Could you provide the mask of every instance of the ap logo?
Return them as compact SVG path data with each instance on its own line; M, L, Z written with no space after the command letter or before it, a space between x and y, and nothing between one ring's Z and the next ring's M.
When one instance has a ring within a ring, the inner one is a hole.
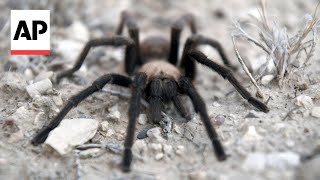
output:
M50 55L50 10L11 10L11 55Z

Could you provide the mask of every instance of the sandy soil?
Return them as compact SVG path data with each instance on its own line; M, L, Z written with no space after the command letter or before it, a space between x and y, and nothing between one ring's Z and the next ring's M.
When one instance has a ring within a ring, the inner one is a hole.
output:
M240 1L228 1L214 0L196 1L188 0L183 2L165 0L160 2L144 0L110 1L97 0L91 1L80 0L75 2L69 0L65 1L4 1L0 2L0 61L0 179L293 179L305 173L303 167L306 162L302 160L320 146L319 119L311 115L312 108L320 105L319 48L315 50L315 55L308 66L299 72L299 81L307 84L307 90L296 90L291 86L281 88L273 81L261 89L272 98L267 102L271 112L265 114L259 112L236 93L231 85L217 74L203 67L198 66L199 71L195 85L206 101L209 114L214 121L216 116L222 117L224 122L216 128L229 157L226 162L218 162L215 157L207 135L199 117L195 113L193 119L187 123L174 111L168 109L167 113L174 121L173 129L167 140L158 141L148 138L135 141L134 148L135 157L132 166L132 172L127 174L121 172L117 166L121 158L121 152L127 120L128 99L110 95L103 92L96 93L81 103L68 114L65 118L94 118L100 122L109 121L108 129L104 131L100 128L90 143L101 143L110 144L117 148L105 151L98 149L98 153L73 151L62 157L52 149L41 146L35 147L30 144L30 140L40 127L50 121L71 95L90 85L92 81L100 75L113 71L121 64L123 51L115 48L96 48L90 52L86 64L73 78L65 79L59 84L54 84L53 89L32 99L26 91L26 86L49 75L42 73L51 71L55 73L71 67L86 40L113 34L118 23L121 10L128 9L137 17L142 39L151 34L159 34L169 39L170 24L181 15L187 12L193 13L197 20L200 33L221 42L233 63L239 67L236 77L254 94L255 90L240 67L234 52L230 35L233 18L248 18L247 12L257 12L259 5L256 0ZM47 57L10 56L10 20L10 9L42 9L51 9L52 55ZM286 26L289 34L299 30L299 24L305 14L314 12L317 1L283 1L269 0L268 5L268 13L278 17L279 21ZM265 53L253 45L244 41L238 44L241 53L253 66ZM311 98L313 103L308 108L297 106L295 103L299 95L305 95ZM121 116L117 121L108 119L109 110L117 105ZM221 62L217 53L209 48L203 47L200 49L217 62ZM143 129L158 126L148 122L137 124L136 131L140 133ZM190 32L186 29L183 33L183 42ZM115 133L108 137L108 130Z

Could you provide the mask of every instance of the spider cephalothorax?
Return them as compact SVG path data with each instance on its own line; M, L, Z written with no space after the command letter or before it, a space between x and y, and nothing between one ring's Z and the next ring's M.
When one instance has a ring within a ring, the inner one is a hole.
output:
M263 112L270 111L266 105L253 97L236 79L228 67L232 67L220 44L215 40L196 34L197 32L193 16L189 14L183 16L173 23L171 30L171 38L170 42L163 38L155 36L147 38L140 45L139 36L139 29L133 17L128 12L123 12L120 23L115 36L107 38L102 38L90 40L86 45L78 58L74 67L57 75L57 83L62 78L70 76L80 68L89 52L90 48L98 46L126 46L125 55L125 70L128 76L117 74L107 74L103 75L94 81L92 85L70 98L67 103L56 117L45 127L40 130L32 140L33 145L37 145L43 143L46 139L50 131L57 127L68 112L80 102L92 94L102 89L107 83L125 87L130 87L132 92L128 114L129 120L126 138L124 144L124 152L122 166L124 171L129 171L132 158L132 153L131 149L134 141L134 137L136 120L140 113L140 102L143 97L148 101L151 117L154 122L159 122L161 118L162 104L168 102L172 101L176 108L185 119L190 119L190 114L180 99L182 95L186 95L190 97L195 110L199 114L214 148L215 155L219 161L225 160L227 157L216 133L211 123L207 112L205 103L191 82L195 78L196 72L195 62L202 64L217 72L231 83L240 94L244 98L251 104ZM202 52L195 50L197 46L203 44L208 45L216 49L227 67L220 65L209 59ZM192 35L187 40L185 44L179 66L177 66L178 60L179 45L180 35L185 24L189 25ZM127 26L130 38L121 36L124 26Z

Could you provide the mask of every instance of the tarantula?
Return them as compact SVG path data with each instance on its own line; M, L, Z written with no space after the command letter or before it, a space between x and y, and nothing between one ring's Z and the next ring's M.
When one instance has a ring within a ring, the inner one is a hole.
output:
M57 75L57 82L64 77L69 77L81 67L90 49L97 46L125 46L125 72L129 75L127 76L112 73L103 75L95 80L90 86L70 98L67 103L56 117L46 126L41 129L32 140L32 145L39 145L45 141L50 131L57 127L68 112L79 103L92 94L100 90L108 83L124 87L131 88L132 94L128 114L129 120L126 132L126 136L124 144L124 151L122 164L122 168L125 172L130 171L130 165L132 161L132 153L131 149L134 141L134 137L136 120L140 113L140 102L143 97L148 101L151 119L156 123L161 120L162 103L166 103L172 101L178 111L185 119L190 120L190 114L182 102L181 95L188 95L194 107L195 112L199 114L214 148L215 155L219 161L225 160L227 156L214 128L210 122L205 103L193 85L192 80L194 80L196 73L196 67L195 62L202 64L215 71L230 82L241 95L245 99L251 104L263 112L267 113L269 109L266 105L255 98L238 82L228 67L233 67L230 63L220 43L214 40L198 34L194 18L191 14L186 14L182 16L171 25L171 41L169 42L164 38L157 36L148 37L140 44L139 35L139 29L133 16L126 11L121 13L121 19L115 35L111 37L90 40L85 46L73 67ZM208 45L217 50L221 57L224 63L227 67L220 65L209 59L202 53L196 49L197 45ZM177 66L178 58L180 36L185 24L190 27L192 35L186 40L179 67ZM130 38L121 35L125 26L127 27Z

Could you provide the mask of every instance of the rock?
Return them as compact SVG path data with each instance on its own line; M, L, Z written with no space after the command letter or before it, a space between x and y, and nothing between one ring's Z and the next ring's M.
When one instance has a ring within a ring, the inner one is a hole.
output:
M266 159L266 155L264 153L256 152L254 153L252 153L248 154L242 165L242 168L248 171L263 171L265 168L267 160Z
M311 115L314 117L320 118L320 106L316 106L318 107L314 107L311 112Z
M152 150L156 153L162 152L162 145L159 143L150 143L149 145Z
M34 97L37 95L39 95L43 94L49 90L50 89L52 89L52 83L49 79L45 79L45 80L40 81L33 84L27 86L26 88L27 92L29 95L29 96L33 98Z
M119 130L121 131L117 131L115 134L116 139L119 141L121 141L125 139L125 134L126 134L124 130Z
M296 153L289 151L287 152L274 152L267 155L267 166L271 168L282 170L286 170L285 169L297 167L300 163L300 156Z
M121 115L121 114L118 109L118 105L116 105L110 108L109 109L109 114L107 116L108 119L113 121L115 122L119 122Z
M147 131L147 135L152 142L162 142L164 140L161 135L161 128L159 127L154 127L156 128L152 128Z
M108 129L106 136L109 137L110 137L115 134L115 131L112 129Z
M256 142L262 139L263 139L263 137L257 133L255 127L253 126L249 126L247 132L243 135L242 140L245 142Z
M29 81L33 80L34 76L34 75L33 71L29 68L27 68L24 72L24 76L27 81Z
M71 151L74 146L83 144L84 143L91 139L95 134L97 130L99 124L97 120L93 119L65 119L64 118L58 127L51 131L51 132L45 142L46 145L48 145L54 149L61 155L63 155Z
M43 81L41 80L50 79L53 77L53 71L44 71L40 73L35 77L34 82Z
M168 157L172 158L174 155L173 147L170 145L164 144L163 147L163 151Z
M147 118L146 114L140 114L138 118L138 123L141 125L145 125L147 122Z
M147 133L149 129L142 129L137 135L137 139L144 139L148 137Z
M275 77L274 75L268 74L270 75L266 75L261 78L261 84L265 86L269 84Z
M181 127L175 124L174 123L174 128L173 128L176 133L178 134L182 134L182 130L183 131Z
M56 106L62 106L63 105L63 101L60 92L58 95L52 96L52 99Z
M103 131L107 131L108 129L108 125L110 124L106 121L104 121L100 123L100 129Z
M221 106L218 102L214 101L212 105L214 106L212 107L220 107Z
M189 174L189 179L192 180L204 180L208 179L207 175L208 176L206 171L198 170L200 171L193 172Z
M185 152L185 147L181 145L178 145L175 152L176 152L177 155L179 155L183 156L184 150Z
M307 109L311 109L313 106L313 102L311 98L311 97L305 95L301 95L297 97L296 100L295 104L299 106L303 107Z
M145 141L146 140L136 140L134 143L133 148L132 146L133 152L134 152L141 155L142 157L146 151L147 153L148 147L147 149L147 145Z
M312 159L303 164L299 167L298 168L295 174L295 180L319 180L320 178L320 173L319 169L320 165L320 156L319 156Z
M155 156L155 160L161 160L164 156L164 154L162 153L157 153Z
M216 126L221 126L225 121L225 116L221 114L218 115L213 118L211 116L211 123Z

